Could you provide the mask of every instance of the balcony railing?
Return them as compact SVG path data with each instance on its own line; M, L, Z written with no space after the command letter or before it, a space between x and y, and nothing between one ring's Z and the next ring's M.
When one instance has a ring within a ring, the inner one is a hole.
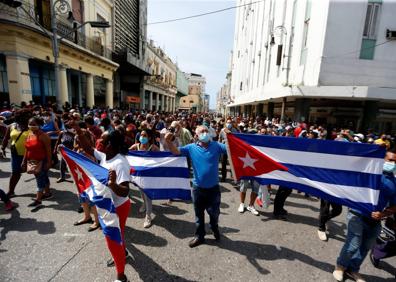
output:
M26 0L22 2L21 8L15 9L1 3L0 4L0 19L14 22L42 31L40 25L49 32L51 32L51 20L50 11L38 11L38 7ZM112 55L112 51L104 46L100 41L100 37L95 37L95 38L86 36L83 32L79 31L72 32L77 23L74 24L70 22L64 17L58 15L57 20L58 35L76 44L101 56L111 59Z

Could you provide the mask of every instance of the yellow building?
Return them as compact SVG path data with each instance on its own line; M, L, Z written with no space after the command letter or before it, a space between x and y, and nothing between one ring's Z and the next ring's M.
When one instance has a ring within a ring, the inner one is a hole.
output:
M63 105L66 101L74 105L91 107L95 105L113 107L113 76L119 65L111 60L113 45L113 28L104 29L92 28L87 24L76 32L72 31L74 27L88 21L113 21L113 1L105 0L88 1L78 0L69 0L70 13L57 13L57 27L59 37L66 37L59 43L59 60L60 70L58 74L60 86L59 100ZM54 58L52 50L50 0L24 0L21 7L16 9L0 3L0 100L18 104L23 101L28 102L32 100L37 103L44 104L49 101L55 102L56 98L54 64Z

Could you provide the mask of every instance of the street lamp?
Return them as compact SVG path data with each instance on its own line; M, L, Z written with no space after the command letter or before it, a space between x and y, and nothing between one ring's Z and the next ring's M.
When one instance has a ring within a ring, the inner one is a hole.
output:
M72 33L73 33L87 24L94 28L109 28L110 26L109 22L105 21L88 21L74 28L68 33L59 38L57 32L57 23L56 16L59 14L68 14L68 19L73 19L72 10L68 1L64 0L50 0L51 8L51 23L52 35L43 27L37 21L22 5L22 1L8 0L0 0L0 3L2 3L13 8L21 8L44 32L48 36L52 39L52 50L54 58L55 87L56 91L56 103L58 107L61 107L60 98L59 96L61 91L59 81L59 42Z

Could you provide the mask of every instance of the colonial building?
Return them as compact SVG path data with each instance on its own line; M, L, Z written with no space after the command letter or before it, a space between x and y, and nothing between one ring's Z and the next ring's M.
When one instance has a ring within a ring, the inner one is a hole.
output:
M167 55L163 51L161 48L155 46L152 40L146 47L146 62L150 76L145 76L144 89L144 97L141 105L143 109L159 111L174 112L175 110L175 103L177 91L176 85L177 67Z
M180 105L179 109L184 110L195 112L199 112L203 111L203 104L205 92L206 83L206 79L202 75L193 73L185 73L189 84L189 89L188 93L189 95L180 99Z
M67 1L68 5L61 6L59 1L55 1L55 6L51 7L52 1L48 0L37 1L31 0L20 1L22 7L14 8L0 3L0 99L14 103L33 100L37 103L56 102L55 75L59 78L60 91L59 98L60 103L68 102L74 104L91 106L98 105L113 107L113 76L119 65L112 60L113 42L113 28L92 28L88 23L76 32L72 29L88 21L108 21L111 25L113 18L114 2L108 0L86 1L73 0ZM54 73L54 60L51 27L51 8L55 9L58 35L61 39L59 46L59 61L60 69L58 73Z
M226 77L226 83L222 86L220 90L217 94L216 107L217 112L222 114L225 115L228 113L227 108L228 110L227 105L229 105L234 102L233 101L231 97L231 88L232 68L232 51L231 54L229 62L228 71Z
M313 1L309 0L262 1L238 0L237 5L248 4L237 10L234 42L231 90L231 97L234 101L229 106L232 113L240 113L248 115L263 114L269 116L276 116L286 119L303 120L337 126L349 125L358 130L372 128L378 131L396 131L396 45L396 25L395 20L396 6L393 0L342 1L330 0Z

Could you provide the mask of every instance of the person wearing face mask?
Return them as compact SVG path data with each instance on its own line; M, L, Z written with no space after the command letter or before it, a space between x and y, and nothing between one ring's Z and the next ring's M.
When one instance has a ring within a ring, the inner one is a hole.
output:
M220 205L221 197L219 185L219 177L218 172L219 160L222 154L226 154L226 145L218 142L212 141L207 126L198 126L196 130L196 134L198 138L198 142L177 148L172 141L175 136L171 133L166 134L165 139L171 152L176 155L182 155L190 158L192 163L194 177L192 181L193 183L193 201L196 220L196 228L195 237L189 242L189 246L192 248L204 243L205 241L205 217L204 213L205 209L209 215L211 228L216 241L220 241L220 234L218 224L218 220L220 212Z
M356 281L361 282L365 281L359 273L360 267L368 253L370 249L374 246L376 239L380 233L381 229L381 220L392 215L396 212L396 181L394 173L396 172L396 154L392 152L387 152L385 158L385 162L383 166L383 174L381 180L381 184L379 188L379 195L377 211L371 213L371 218L354 209L350 209L347 215L347 237L343 247L337 260L337 264L333 274L334 278L338 281L344 281L344 273Z
M208 129L209 137L210 135L211 140L214 140L217 136L216 130L211 126L210 119L211 118L207 117L204 120L203 125L207 127Z
M53 151L55 147L55 144L58 138L60 131L59 127L57 123L53 117L51 112L44 112L42 115L44 122L44 123L41 129L44 132L50 137L51 141L51 151ZM58 154L53 154L52 157L52 166L56 166L57 165L59 161L57 155Z
M53 154L57 154L58 152L59 145L62 145L67 148L73 150L74 141L75 135L75 130L68 125L68 123L70 119L69 115L66 112L62 117L62 121L64 125L65 129L65 130L61 131L56 142ZM65 181L67 166L66 168L66 163L63 158L61 158L59 170L60 170L60 177L56 180L58 181L55 182L60 183Z
M175 129L174 130L175 135L179 142L180 146L184 146L189 144L193 142L193 138L189 130L185 128L182 127L179 121L173 121L171 124L171 128Z
M237 133L239 132L237 128L235 128L231 119L227 119L227 120L224 127L221 131L219 135L219 142L223 143L224 145L226 142L226 134L225 130L227 130L231 132L232 133ZM221 162L222 163L222 167L221 171L222 175L221 181L223 182L226 180L227 170L228 157L227 154L223 154Z
M38 117L34 117L29 120L28 127L30 131L25 143L25 149L26 147L24 158L22 164L22 171L26 171L28 162L36 163L38 167L42 168L38 172L34 174L36 179L37 185L37 190L36 199L27 207L36 207L41 206L43 199L47 199L52 197L49 187L50 183L48 176L48 171L51 166L51 141L48 135L43 132L40 128L42 125L42 121Z
M145 130L141 131L139 141L140 142L133 145L128 149L135 151L160 151L160 150L154 143L153 145L153 140L151 132L149 130ZM151 215L152 211L152 200L149 198L147 196L144 192L140 191L144 204L138 211L142 213L145 212L145 218L143 226L144 228L148 228L152 226L152 219Z
M388 151L390 147L390 143L388 139L387 141L387 137L386 134L381 134L381 137L375 140L374 143L374 144L382 146L384 146Z

